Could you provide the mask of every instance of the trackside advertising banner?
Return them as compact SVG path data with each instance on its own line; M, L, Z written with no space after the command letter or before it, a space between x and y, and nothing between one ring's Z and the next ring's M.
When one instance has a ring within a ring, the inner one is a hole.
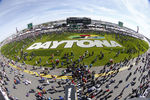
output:
M65 100L77 100L76 93L76 89L74 85L67 85L65 88Z

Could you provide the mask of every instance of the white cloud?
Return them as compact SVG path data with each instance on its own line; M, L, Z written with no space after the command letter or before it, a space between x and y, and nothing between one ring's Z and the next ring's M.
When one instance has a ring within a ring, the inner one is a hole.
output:
M150 29L149 31L150 25L150 19L149 21L150 14L147 13L147 9L150 9L150 6L148 1L146 0L136 0L136 2L133 0L128 1L130 0L122 0L123 3L129 12L129 14L128 18L134 22L136 23L136 25L140 27L140 32L144 34L146 36L150 38Z

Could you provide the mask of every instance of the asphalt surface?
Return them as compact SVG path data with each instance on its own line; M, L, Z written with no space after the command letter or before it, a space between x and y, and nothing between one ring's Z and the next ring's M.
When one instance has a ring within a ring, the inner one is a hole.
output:
M59 99L59 95L60 96L64 97L65 95L63 86L65 86L68 84L63 84L60 88L58 85L53 79L48 79L50 83L49 85L46 85L46 83L41 83L38 81L42 78L23 72L19 71L14 68L10 66L9 68L7 67L5 67L6 73L8 76L10 81L8 81L8 85L5 85L8 89L11 96L18 98L18 100L36 100L35 93L29 93L29 94L28 98L26 95L29 91L30 89L34 89L36 92L41 90L37 89L37 86L45 86L43 87L47 90L47 94L44 94L45 97L51 97L54 99ZM144 64L141 60L139 62L136 66L135 63L136 58L132 60L131 59L129 65L133 65L133 67L129 70L124 70L118 73L115 77L111 78L116 80L114 84L113 82L109 87L110 92L112 89L113 91L113 93L111 93L111 97L106 99L109 100L113 100L123 91L122 97L119 99L121 100L125 99L132 91L132 88L136 88L140 85L140 81L138 80L141 75L141 73L137 71L137 73L135 74L132 73L137 69L135 68L142 66L143 68ZM15 78L16 73L22 73L24 74L24 78L21 78L21 83L17 85L16 84L16 89L13 88L14 80L14 76ZM106 100L104 99L108 92L104 93L105 92L100 92L102 93L96 94L98 95L91 100ZM53 75L60 75L63 68L58 68L60 69L55 69L50 71L50 74ZM94 71L97 73L99 73L100 69L104 68L102 67L93 67L89 70ZM104 86L109 83L109 81L105 83L101 86L101 89L105 90L108 89ZM25 80L27 80L31 81L31 84L25 85L26 84L22 82ZM131 83L136 76L135 82L137 83L133 86L132 87L130 83ZM52 86L56 87L57 92L51 89L51 85ZM132 74L126 82L126 79L131 71ZM122 81L118 86L118 88L114 88L119 82L121 79ZM0 57L1 61L7 61L7 59L4 60L2 56ZM41 69L38 69L36 70L33 71L39 72L43 70ZM141 58L145 58L145 54L144 53L141 57ZM11 67L14 71L11 73L10 74ZM146 71L142 74L145 75L147 74L147 71ZM63 80L57 79L56 79L57 82ZM31 67L29 68L28 66L28 70L29 70L33 69ZM128 87L124 89L128 84L130 85ZM16 65L20 65L19 63ZM150 52L150 50L147 51ZM101 78L102 77L98 78L101 79ZM0 69L2 69L1 67ZM69 75L68 73L67 75Z

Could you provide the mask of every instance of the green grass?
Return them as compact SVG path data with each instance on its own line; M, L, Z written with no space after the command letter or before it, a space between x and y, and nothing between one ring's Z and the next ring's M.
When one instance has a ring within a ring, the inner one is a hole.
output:
M73 36L82 34L86 34L84 33L72 33L66 32L61 34L52 33L48 35L45 34L41 36L37 36L36 38L32 39L28 39L28 38L18 42L14 42L4 45L1 49L2 54L3 54L7 57L12 59L16 61L18 59L14 57L16 56L20 56L21 54L21 47L23 50L23 52L27 52L28 53L27 58L25 61L26 64L35 65L35 61L38 61L40 57L42 60L42 61L38 66L40 65L49 67L53 66L51 64L51 60L59 59L61 63L61 61L66 62L66 61L67 60L62 58L65 53L69 53L69 56L72 50L73 54L74 52L74 56L71 56L68 57L74 61L78 60L79 57L83 55L86 50L88 50L89 53L93 53L91 52L94 51L94 55L93 56L89 56L87 55L83 61L81 63L85 62L85 65L88 65L92 63L92 62L96 57L97 55L97 61L92 65L96 66L105 65L110 59L114 59L114 62L121 62L119 61L126 59L124 58L129 58L129 54L130 55L133 57L135 57L139 55L140 54L142 54L147 51L149 47L147 43L144 41L133 37L121 35L120 36L115 34L114 33L110 34L103 33L99 34L95 32L91 33L87 33L101 36L106 37L103 39L97 39L100 40L106 40L108 41L113 40L117 42L123 46L124 47L105 47L99 48L95 47L89 48L83 48L79 47L74 43L73 47L71 48L63 48L65 44L60 45L55 49L46 49L30 50L26 50L28 47L37 42L41 42L43 43L47 41L51 41L58 40L56 41L66 40L70 40L69 36ZM103 59L99 59L100 55L100 51L102 51L104 53L104 57ZM33 52L36 56L34 56L32 60L29 60L30 57ZM121 52L120 53L116 58L115 56L117 52ZM53 59L51 59L51 55L53 54L55 55ZM23 58L18 62L22 62L24 60ZM48 63L50 64L46 65L46 61L50 62ZM128 51L131 51L132 48L132 53ZM91 39L89 40L93 40L95 39ZM60 67L60 66L61 65L57 66ZM63 66L66 67L66 66L67 65ZM24 44L24 49L23 47Z

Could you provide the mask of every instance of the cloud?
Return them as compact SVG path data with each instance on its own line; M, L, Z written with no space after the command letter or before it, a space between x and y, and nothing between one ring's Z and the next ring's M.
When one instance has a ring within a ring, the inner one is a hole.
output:
M136 25L140 27L141 30L139 31L142 33L146 36L150 38L150 29L149 31L150 25L150 19L149 21L150 15L150 11L148 14L147 10L148 11L147 9L150 9L150 6L148 1L146 0L144 0L140 1L142 0L137 0L136 2L133 0L127 1L129 0L122 0L123 3L127 9L129 13L128 18L129 19L136 23Z
M149 21L150 15L150 6L150 2L147 0L136 0L136 3L135 0L88 0L90 1L84 0L63 0L63 2L59 0L4 0L0 2L0 28L1 40L2 40L9 36L13 33L15 33L16 28L17 26L19 30L26 28L28 23L33 22L33 24L39 24L45 22L54 20L65 19L66 17L75 16L83 17L84 16L90 17L93 19L108 21L110 22L117 23L120 21L124 22L124 25L135 30L138 25L140 29L140 33L150 38L150 34L149 36L150 30L150 19Z

